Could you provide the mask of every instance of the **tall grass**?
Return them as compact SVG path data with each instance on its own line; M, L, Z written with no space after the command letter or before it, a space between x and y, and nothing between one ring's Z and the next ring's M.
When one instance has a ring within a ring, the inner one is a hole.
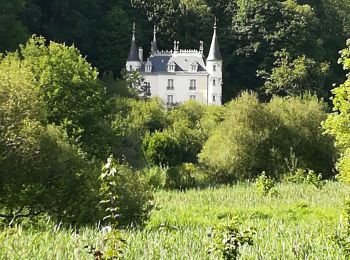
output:
M321 189L317 189L311 185L305 185L281 184L277 186L278 196L260 196L253 185L245 184L200 190L191 190L186 192L168 191L160 191L155 194L157 210L153 212L150 220L143 230L131 229L125 232L128 243L125 253L126 259L208 259L207 251L210 241L208 234L211 227L220 222L229 222L233 217L237 216L243 228L251 227L255 229L254 245L250 247L242 247L241 252L241 259L346 259L340 250L331 243L329 236L333 235L341 220L341 205L348 193L347 187L335 182L329 182ZM20 226L13 228L8 228L0 232L0 259L93 259L84 246L93 246L102 250L104 234L96 228L86 228L78 231L55 228L51 226L39 229L32 227L26 229Z

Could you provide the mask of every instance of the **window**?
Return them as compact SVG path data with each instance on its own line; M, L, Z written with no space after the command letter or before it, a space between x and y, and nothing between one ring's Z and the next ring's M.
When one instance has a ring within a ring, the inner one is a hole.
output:
M212 85L215 86L216 86L216 79L213 79L212 81Z
M216 72L217 66L215 65L213 65L213 71Z
M129 71L132 71L132 65L129 66Z
M175 72L175 65L172 61L169 65L168 63L168 72Z
M196 95L190 95L190 100L196 100Z
M190 88L188 89L192 90L196 90L196 80L195 79L191 79L190 82Z
M145 68L145 72L152 72L152 65L148 64L147 64Z
M191 63L190 68L190 72L197 72L198 70L198 63L195 61Z
M174 90L174 80L172 79L168 79L168 83L167 90Z
M214 93L213 98L213 102L216 102L216 95Z
M167 103L169 104L173 104L173 95L167 95Z
M144 87L143 85L141 89L144 94L149 95L151 94L151 87L149 82L144 82Z

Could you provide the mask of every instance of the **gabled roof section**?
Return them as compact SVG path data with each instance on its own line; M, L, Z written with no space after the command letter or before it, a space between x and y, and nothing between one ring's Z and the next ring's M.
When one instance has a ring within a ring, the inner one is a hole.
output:
M214 32L210 49L207 59L207 61L217 61L215 60L221 61L223 60L222 57L219 47L217 36L217 32L216 17L215 19L214 28Z
M140 61L138 53L138 50L136 45L135 28L135 22L133 25L133 32L131 45L129 55L127 59L127 61L138 61L138 62Z

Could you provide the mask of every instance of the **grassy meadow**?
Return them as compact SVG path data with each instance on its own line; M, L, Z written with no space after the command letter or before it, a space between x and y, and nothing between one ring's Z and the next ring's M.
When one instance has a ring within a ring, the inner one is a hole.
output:
M216 255L208 256L207 252L211 239L208 235L210 228L219 223L229 222L233 218L237 217L243 229L252 228L256 233L253 237L254 245L241 247L241 259L346 259L341 250L332 244L330 236L342 227L341 221L342 203L348 194L348 188L342 184L335 182L329 182L320 190L311 185L281 184L277 185L278 195L264 197L257 194L255 186L251 184L243 184L198 190L190 190L185 192L175 191L160 191L155 193L156 208L152 213L151 218L143 229L131 229L125 231L124 236L128 241L124 251L126 259L217 259ZM48 224L46 228L34 225L29 228L19 226L1 231L0 236L0 259L94 259L85 247L90 245L103 250L105 233L93 228L81 229L77 232Z

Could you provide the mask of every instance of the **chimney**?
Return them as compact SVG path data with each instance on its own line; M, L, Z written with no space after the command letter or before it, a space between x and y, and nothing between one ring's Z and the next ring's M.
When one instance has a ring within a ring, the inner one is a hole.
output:
M141 46L138 51L139 55L139 58L142 63L143 61L143 49Z
M203 55L204 49L204 42L202 41L200 41L200 46L199 50L202 55Z

